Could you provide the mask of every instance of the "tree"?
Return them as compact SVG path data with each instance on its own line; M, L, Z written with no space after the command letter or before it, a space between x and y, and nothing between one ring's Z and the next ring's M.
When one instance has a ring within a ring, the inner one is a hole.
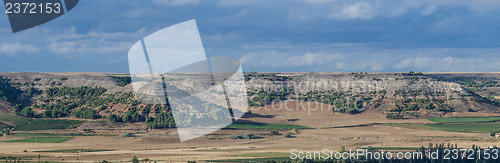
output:
M131 161L133 163L139 163L139 161L137 157L135 155Z
M121 122L121 118L118 116L112 113L108 116L108 121L115 123L117 122Z
M34 117L34 113L32 109L29 107L25 107L20 113L21 116L28 117Z

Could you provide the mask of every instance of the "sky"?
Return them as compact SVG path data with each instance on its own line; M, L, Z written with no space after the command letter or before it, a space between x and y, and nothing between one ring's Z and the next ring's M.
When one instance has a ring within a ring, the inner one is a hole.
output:
M250 72L258 71L263 72L405 72L410 71L433 72L500 72L500 1L496 0L306 0L275 0L271 1L255 0L81 0L76 7L61 17L37 27L16 33L12 33L5 8L0 6L0 72L96 72L129 73L127 54L132 45L148 35L164 28L192 19L196 20L207 57L216 56L233 57L242 63L243 71Z

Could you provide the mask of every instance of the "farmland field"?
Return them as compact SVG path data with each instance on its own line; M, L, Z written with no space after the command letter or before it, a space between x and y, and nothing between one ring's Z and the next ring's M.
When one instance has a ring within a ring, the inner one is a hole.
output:
M9 128L14 127L7 124L0 122L0 130L5 128Z
M84 121L70 120L64 120L46 119L35 119L28 124L20 126L18 126L14 129L17 131L39 130L45 130L62 129L66 129L73 125L77 125L83 122Z
M116 135L110 134L102 134L82 133L12 133L12 136L19 137L53 137L70 136L114 136Z
M0 113L0 121L3 121L12 124L16 126L23 125L29 122L32 119L28 118L22 117L5 113Z
M18 143L16 142L27 143L60 143L70 139L74 137L34 137L30 138L22 139L6 141L4 142Z
M33 151L36 152L42 152L59 153L71 153L88 152L92 152L109 151L115 151L115 149L64 149L62 150L54 150L38 151Z
M484 122L491 122L500 121L500 117L433 117L428 119L429 120L438 123L467 123Z
M231 124L226 127L228 129L284 129L282 130L289 129L308 129L309 127L299 125L283 124L274 124L256 123L237 123L235 124Z
M485 133L496 132L500 132L500 123L488 122L490 123L474 123L454 124L450 123L430 124L384 124L384 125L396 127L402 127L412 129L434 130L447 131L455 132L476 133Z

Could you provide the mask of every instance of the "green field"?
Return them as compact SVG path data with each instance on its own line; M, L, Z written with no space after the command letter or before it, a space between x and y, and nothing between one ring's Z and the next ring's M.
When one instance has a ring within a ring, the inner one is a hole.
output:
M500 123L490 122L486 122L488 123L469 123L455 124L449 123L427 124L382 124L384 125L396 127L401 127L413 129L434 130L448 131L455 132L477 133L483 133L500 132Z
M74 137L33 137L31 138L22 139L6 141L4 142L8 142L15 143L13 142L32 143L60 143L70 139Z
M101 134L85 133L81 133L75 132L77 133L11 133L11 136L20 137L63 137L70 136L68 137L81 136L117 136L113 134Z
M34 119L28 124L20 126L18 126L14 129L17 131L21 131L38 130L45 130L62 129L66 129L71 126L80 124L84 121L72 120L50 119Z
M32 119L28 118L22 117L5 113L0 113L0 120L14 125L17 126L23 125L29 122Z
M283 124L274 124L256 123L234 123L236 124L231 124L225 127L227 129L295 129L309 129L309 127L299 125Z
M13 126L0 122L0 130L4 129L5 128L12 128Z
M108 151L117 151L114 149L66 149L62 150L54 150L38 151L32 151L35 152L42 152L59 153L79 153L80 151L83 152L91 152Z
M470 123L487 122L493 122L500 121L500 117L433 117L428 119L429 120L438 123Z

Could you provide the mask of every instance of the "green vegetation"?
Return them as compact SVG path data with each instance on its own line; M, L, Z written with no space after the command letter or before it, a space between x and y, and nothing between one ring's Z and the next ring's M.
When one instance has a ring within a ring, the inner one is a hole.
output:
M146 119L147 128L153 129L164 128L175 128L176 126L176 124L173 116L171 112L161 112L163 113L159 113L156 118L148 117Z
M53 119L34 119L28 124L20 126L16 126L15 130L18 131L38 130L47 130L62 129L66 129L72 126L78 125L82 123L84 121L73 120Z
M21 139L6 141L4 142L18 143L16 142L27 143L60 143L70 139L74 137L33 137L31 138Z
M490 123L467 123L459 124L449 123L427 124L382 124L384 125L397 127L401 127L413 129L433 130L437 130L455 132L477 133L483 133L500 132L500 123L488 122Z
M131 77L124 77L114 76L110 76L116 83L116 85L123 87L131 83L132 82Z
M4 113L0 113L0 121L3 121L11 124L17 126L24 125L30 121L32 119L28 118L22 117L10 114Z
M500 121L500 117L433 117L428 119L429 120L438 123L469 123L486 122L493 122Z
M500 83L499 83L497 78L491 77L471 76L445 76L447 77L437 76L433 75L432 78L442 81L453 82L460 84L467 87L474 87L478 88L487 87L500 87Z
M298 129L309 129L309 127L297 125L285 124L274 124L256 123L234 123L236 124L231 124L225 127L227 129L277 129L290 130L295 128Z
M8 128L12 128L13 126L0 122L0 129Z
M270 104L274 101L280 101L288 99L289 95L294 93L294 91L291 87L284 86L280 91L268 90L262 89L262 88L254 90L250 90L246 93L249 97L253 97L249 101L249 106L262 106Z
M88 152L92 152L109 151L116 151L116 149L65 149L63 150L54 150L38 151L32 151L35 152L42 152L59 153L73 153Z
M254 134L248 133L244 135L231 135L230 138L233 139L255 139L255 138Z
M412 71L411 71L407 73L402 73L402 75L407 76L421 76L425 75L421 72L416 73Z
M91 119L95 119L100 118L100 117L95 110L84 107L82 108L81 108L72 112L71 115L78 118Z
M102 134L82 133L78 132L74 133L26 133L22 132L24 133L13 133L12 136L19 137L63 137L86 136L115 136L117 135L109 134Z
M23 91L18 88L12 86L11 81L11 79L7 79L2 77L0 77L0 98L10 103L15 104L16 104L17 100L17 99L21 94Z

